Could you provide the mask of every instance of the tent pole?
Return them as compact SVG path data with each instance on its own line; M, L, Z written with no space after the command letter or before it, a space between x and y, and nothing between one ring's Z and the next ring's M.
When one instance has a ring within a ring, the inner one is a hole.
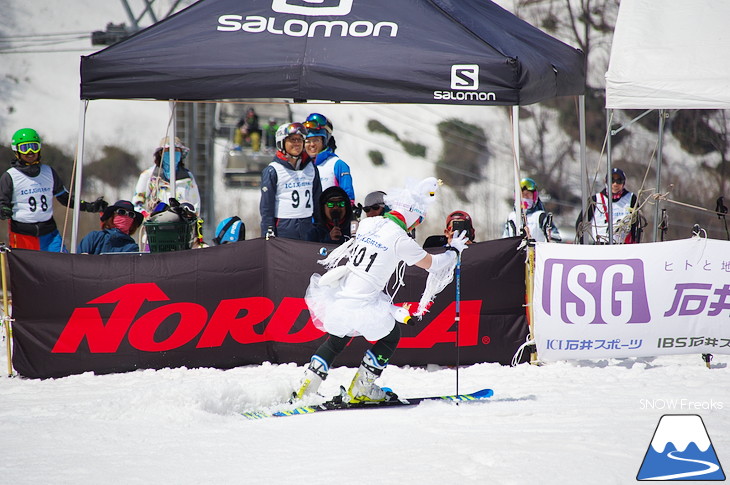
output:
M519 122L519 106L512 106L512 124L514 167L514 208L516 218L521 222L523 221L522 212L520 181L520 151Z
M72 231L70 252L76 254L79 219L81 198L81 185L83 169L84 153L85 125L86 113L89 101L82 99L80 103L79 118L79 131L77 145L76 167L74 184L74 193L75 201L73 211Z
M175 144L176 128L176 102L173 100L169 100L170 114L170 123L168 127L168 143L170 147L169 149L170 171L169 177L170 185L170 197L177 198L176 189L176 179L175 152L176 148ZM169 200L163 202L169 205Z
M661 171L663 156L663 137L665 125L666 110L660 108L659 112L658 135L658 144L656 162L656 194L660 194L661 184ZM657 242L659 219L659 201L657 198L657 203L655 204L654 213L653 242Z
M613 220L611 186L612 174L612 145L611 141L613 135L611 127L613 110L609 108L606 112L607 132L607 146L606 150L607 156L607 165L606 180L605 184L607 193L606 195L607 203L607 212L606 216L608 224L607 234L608 238L608 244L613 246Z
M587 216L586 212L588 204L587 205L588 193L588 181L586 157L586 131L585 108L585 95L578 95L579 111L579 126L580 148L581 185L581 197L582 203L581 210L581 214L583 214L583 221L587 220ZM584 245L584 235L582 232L579 236L579 243Z

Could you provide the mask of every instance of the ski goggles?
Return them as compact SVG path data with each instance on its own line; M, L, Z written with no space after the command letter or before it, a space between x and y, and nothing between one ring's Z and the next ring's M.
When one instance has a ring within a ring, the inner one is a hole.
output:
M309 115L303 125L308 129L324 129L327 127L328 121L325 116L318 113L313 113Z
M303 124L298 122L296 123L291 123L287 125L284 129L284 133L285 137L293 135L299 135L305 137L307 133L307 130Z
M625 183L625 180L620 178L612 178L612 182L613 184L617 184L621 185Z
M344 201L330 201L326 202L326 207L331 208L338 207L343 208L346 206L346 202Z
M133 210L129 210L122 208L116 208L113 213L116 215L129 217L134 219L137 213Z
M27 142L25 143L21 143L17 145L17 151L21 154L27 154L31 152L34 153L39 153L41 149L41 142Z
M538 190L536 185L533 181L527 180L523 180L520 185L522 191L523 190L534 191Z

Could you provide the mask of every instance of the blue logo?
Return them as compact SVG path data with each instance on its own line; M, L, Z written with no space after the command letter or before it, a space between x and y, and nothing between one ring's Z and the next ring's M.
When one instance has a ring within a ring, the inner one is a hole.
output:
M724 481L726 477L720 464L703 421L699 415L664 415L660 419L637 476L637 480L650 480L655 481L670 480Z

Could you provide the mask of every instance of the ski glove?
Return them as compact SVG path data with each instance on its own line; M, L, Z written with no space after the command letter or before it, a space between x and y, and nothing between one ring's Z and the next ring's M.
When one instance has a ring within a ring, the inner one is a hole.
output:
M13 211L11 207L7 206L2 206L0 209L0 219L5 220L5 219L9 219L13 216Z
M80 209L86 212L96 213L104 211L108 207L108 203L102 197L98 197L94 202L89 202L81 201Z
M455 233L452 237L452 241L451 239L450 247L456 249L460 254L464 250L468 248L467 243L468 242L467 231L466 230Z

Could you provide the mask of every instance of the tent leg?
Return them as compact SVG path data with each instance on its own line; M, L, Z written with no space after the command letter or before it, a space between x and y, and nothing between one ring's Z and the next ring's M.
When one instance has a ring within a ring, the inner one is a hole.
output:
M661 170L663 159L663 140L666 114L666 110L660 108L659 112L658 135L658 144L656 162L656 189L655 193L659 195L661 188ZM654 217L653 237L652 241L656 243L658 236L658 228L660 219L659 212L659 199L657 199L657 203L655 204Z
M519 221L523 220L521 213L521 206L520 170L520 147L519 124L519 106L512 106L512 124L514 169L514 208L516 217L519 216Z
M584 220L587 220L587 216L586 212L588 206L587 202L589 194L587 168L586 141L585 99L585 95L578 95L579 109L579 125L580 147L581 186L581 199L582 203L581 210ZM578 244L584 244L585 242L584 235L580 233Z
M76 167L74 184L74 195L76 203L74 203L72 229L71 244L70 253L76 253L78 234L78 230L81 196L80 198L84 156L85 126L86 113L89 101L82 99L80 103L79 124L79 132L77 144L77 148Z
M607 141L606 145L607 161L606 183L605 184L607 188L607 214L606 214L608 223L607 236L608 240L607 244L611 245L614 243L613 238L613 218L611 190L612 170L612 143L611 143L613 134L612 131L612 120L613 110L609 108L606 112L607 132Z

